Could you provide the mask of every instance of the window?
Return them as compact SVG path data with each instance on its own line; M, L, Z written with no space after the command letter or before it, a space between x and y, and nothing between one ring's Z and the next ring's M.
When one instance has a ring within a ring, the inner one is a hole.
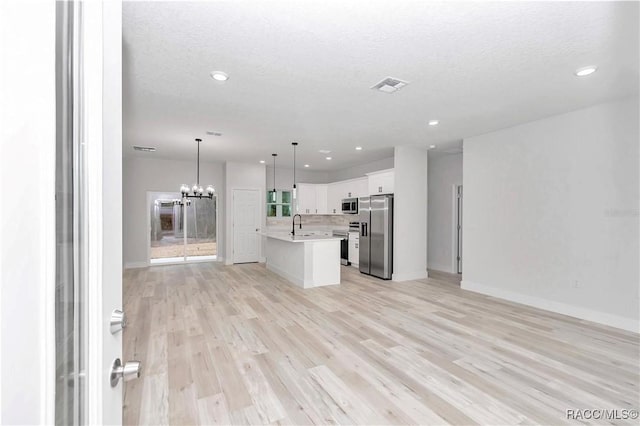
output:
M291 217L292 213L291 196L291 191L275 190L277 191L267 191L267 217Z
M191 199L189 205L185 206L175 203L181 198L179 193L150 193L150 246L149 251L150 263L168 263L198 260L214 260L217 254L216 215L216 198Z

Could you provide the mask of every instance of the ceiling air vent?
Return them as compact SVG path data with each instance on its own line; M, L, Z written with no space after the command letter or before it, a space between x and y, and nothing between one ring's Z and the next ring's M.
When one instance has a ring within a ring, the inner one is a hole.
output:
M153 147L137 146L133 146L133 149L137 151L148 152L155 152L157 148Z
M386 77L378 83L370 88L386 93L393 93L398 90L407 85L409 82L398 79L390 77Z

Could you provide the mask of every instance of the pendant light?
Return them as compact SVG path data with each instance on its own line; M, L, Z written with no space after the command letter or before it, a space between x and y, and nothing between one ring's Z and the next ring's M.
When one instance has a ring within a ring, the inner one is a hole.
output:
M272 153L273 159L273 189L271 197L271 200L274 204L277 200L276 181L276 158L278 154L276 153Z
M207 198L212 199L215 192L213 185L207 185L206 190L207 195L204 195L205 191L202 187L199 182L200 149L200 145L201 139L198 138L194 140L197 142L197 166L196 183L190 188L185 184L181 184L180 191L182 195L182 200L178 203L183 204L189 204L189 198ZM191 190L191 194L189 193Z
M297 142L292 142L293 148L293 189L292 194L294 201L297 197L296 176L296 148L298 144Z

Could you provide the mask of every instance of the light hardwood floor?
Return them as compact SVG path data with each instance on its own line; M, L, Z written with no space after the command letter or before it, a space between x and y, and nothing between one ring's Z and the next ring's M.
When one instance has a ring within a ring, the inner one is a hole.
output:
M125 274L125 309L129 319L124 335L124 358L143 361L143 377L125 384L124 417L125 424L448 424L567 424L566 409L639 409L639 335L464 291L453 285L432 279L402 283L383 281L363 276L355 268L342 267L342 285L306 290L299 289L257 264L226 266L205 263L129 270Z

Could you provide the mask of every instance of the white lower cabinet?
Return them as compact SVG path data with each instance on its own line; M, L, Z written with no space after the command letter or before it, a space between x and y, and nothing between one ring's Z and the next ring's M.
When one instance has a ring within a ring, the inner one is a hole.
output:
M359 233L355 232L349 232L349 246L348 259L351 264L356 266L359 265Z

